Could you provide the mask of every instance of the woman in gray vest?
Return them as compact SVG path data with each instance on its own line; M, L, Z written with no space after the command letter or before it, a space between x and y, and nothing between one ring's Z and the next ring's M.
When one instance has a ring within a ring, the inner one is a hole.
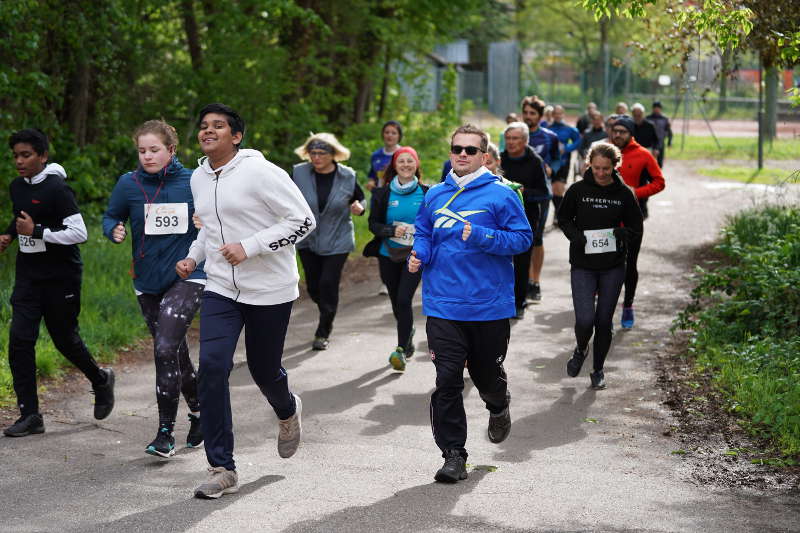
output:
M327 349L338 304L341 273L348 256L355 247L354 228L351 215L363 215L365 210L364 203L365 196L356 179L356 174L353 169L339 163L350 158L350 151L339 143L335 136L329 133L311 134L304 145L294 150L298 156L308 161L294 166L291 177L302 193L312 210L316 221L316 230L296 246L304 269L307 289L312 300L317 304L320 314L319 321L312 347L316 350Z

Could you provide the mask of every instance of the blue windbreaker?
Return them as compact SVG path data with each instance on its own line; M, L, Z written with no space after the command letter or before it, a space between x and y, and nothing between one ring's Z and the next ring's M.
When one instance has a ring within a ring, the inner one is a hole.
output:
M569 162L571 152L577 149L580 143L580 134L577 129L562 122L553 122L546 127L557 135L559 143L559 153L562 145L564 150L560 157L561 166L567 165Z
M175 269L175 264L186 257L191 244L196 238L198 231L191 222L194 206L190 183L192 171L184 167L174 156L169 165L157 174L149 174L142 169L122 175L115 186L103 217L103 234L111 240L112 232L117 223L130 220L131 231L127 238L131 243L133 256L134 286L136 290L148 294L162 294L179 279ZM144 206L147 202L145 194L152 203L188 203L189 225L185 234L144 235ZM206 279L201 263L188 279Z
M513 255L526 251L532 245L532 231L516 193L488 171L460 189L451 174L441 183L430 188L416 217L414 249L423 266L423 311L426 315L450 320L473 321L486 321L508 318L515 315ZM472 233L466 242L461 237L466 220L472 224Z
M560 168L560 163L558 145L559 142L558 137L553 131L543 127L538 127L536 131L530 132L528 143L543 160L545 164L551 167L554 172Z

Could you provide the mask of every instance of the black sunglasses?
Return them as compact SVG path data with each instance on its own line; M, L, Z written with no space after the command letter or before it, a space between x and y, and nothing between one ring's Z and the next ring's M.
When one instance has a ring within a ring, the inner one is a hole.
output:
M478 147L474 146L451 145L450 152L455 155L458 155L465 151L467 155L473 156L480 152L485 152Z

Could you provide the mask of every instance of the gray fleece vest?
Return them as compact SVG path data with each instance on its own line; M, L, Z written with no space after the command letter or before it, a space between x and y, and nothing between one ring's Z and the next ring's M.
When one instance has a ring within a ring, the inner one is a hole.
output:
M352 168L338 164L332 187L324 209L320 214L316 185L316 180L311 163L302 163L294 166L292 175L292 179L300 190L315 216L316 229L305 239L296 245L297 249L305 249L320 255L332 255L352 252L355 248L354 228L349 207L356 181L356 174Z

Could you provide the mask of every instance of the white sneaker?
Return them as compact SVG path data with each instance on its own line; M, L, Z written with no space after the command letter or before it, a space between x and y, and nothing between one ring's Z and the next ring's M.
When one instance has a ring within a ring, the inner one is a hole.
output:
M296 406L296 410L295 414L285 420L279 420L278 453L281 458L288 458L294 455L299 446L302 432L301 423L302 403L300 398L297 394L293 394L295 399Z

